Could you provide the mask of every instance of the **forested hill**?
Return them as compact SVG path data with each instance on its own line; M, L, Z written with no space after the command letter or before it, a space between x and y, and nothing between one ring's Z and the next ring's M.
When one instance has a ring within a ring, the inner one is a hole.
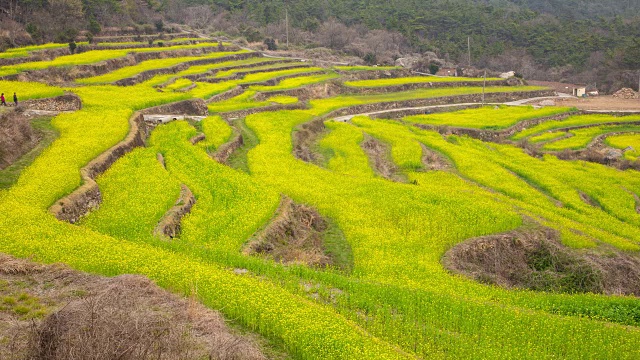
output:
M275 38L282 44L285 40L284 21L286 8L291 26L290 39L293 46L306 47L321 46L364 58L371 62L389 62L407 53L435 52L438 57L462 64L467 62L467 38L471 38L472 64L477 67L517 70L527 77L562 79L590 83L636 83L628 72L640 68L640 0L333 0L9 0L0 0L0 16L9 17L26 27L36 41L60 40L75 34L76 30L147 23L152 24L160 19L187 24L212 32L220 31L232 36L242 36L251 41L262 41L266 38Z

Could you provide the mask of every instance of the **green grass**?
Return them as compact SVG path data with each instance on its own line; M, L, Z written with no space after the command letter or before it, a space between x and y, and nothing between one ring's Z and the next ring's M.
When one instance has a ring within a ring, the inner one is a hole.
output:
M437 126L442 125L455 127L459 127L483 129L503 129L514 125L521 121L557 115L574 110L572 108L552 107L545 107L537 109L531 106L506 106L488 106L477 109L467 109L458 111L406 117L405 121L415 123L433 125Z
M238 169L247 173L251 173L250 172L247 156L250 150L251 150L257 146L259 142L259 139L253 131L247 127L245 122L242 118L241 120L236 120L234 123L236 127L240 132L243 138L243 145L230 156L228 160L228 164L233 168Z

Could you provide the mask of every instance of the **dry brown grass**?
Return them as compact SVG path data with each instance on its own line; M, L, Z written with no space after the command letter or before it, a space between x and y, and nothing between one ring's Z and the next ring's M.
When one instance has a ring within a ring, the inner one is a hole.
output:
M508 288L525 288L535 290L572 293L580 293L584 292L640 296L640 257L623 252L615 248L603 245L596 249L578 250L567 248L559 242L559 235L556 231L529 223L526 227L503 234L475 238L460 244L448 251L443 258L443 265L452 272L462 274L481 282L499 285Z
M291 199L284 197L282 200L276 216L267 227L251 240L244 249L245 254L262 254L276 261L288 264L296 263L319 267L333 265L331 257L326 254L323 244L323 233L328 227L327 223L316 210L304 205L294 203Z
M391 159L391 154L389 146L377 139L365 134L365 138L361 145L361 147L365 152L369 159L369 162L373 170L379 175L391 181L403 182L407 181L402 175L399 168L395 165Z
M238 360L242 359L261 360L266 358L253 340L236 334L230 330L221 316L198 303L195 288L191 299L184 299L163 290L144 277L129 275L107 278L79 273L61 265L41 265L0 254L0 294L6 299L18 302L13 308L0 310L0 359L45 359L49 360L64 359L205 359ZM36 309L45 309L42 316L31 316ZM17 313L18 304L27 309Z

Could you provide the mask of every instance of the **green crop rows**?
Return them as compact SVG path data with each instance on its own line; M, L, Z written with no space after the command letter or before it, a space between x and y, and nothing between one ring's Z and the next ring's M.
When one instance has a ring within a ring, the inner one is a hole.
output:
M261 65L263 58L197 66L126 87L102 84L190 61L191 57L147 61L61 87L6 81L0 83L5 94L16 89L25 99L58 96L65 90L77 94L83 101L83 110L59 115L51 122L61 135L24 170L14 187L0 191L0 251L46 263L63 262L79 270L110 275L129 273L145 275L164 287L184 295L191 295L247 329L263 335L297 359L640 359L640 302L636 297L575 293L549 293L488 286L448 272L440 262L445 251L470 238L510 231L521 227L525 217L558 231L565 245L583 250L604 244L632 253L640 252L640 216L636 211L636 195L640 195L640 176L636 170L623 171L590 162L560 160L553 156L532 157L519 147L419 129L416 124L490 130L503 130L524 121L566 114L559 120L549 120L516 133L511 140L526 140L556 149L575 149L586 146L594 137L607 133L636 131L637 116L567 115L574 109L493 106L395 119L375 119L359 115L344 123L327 119L315 145L327 157L321 166L294 157L294 135L302 125L338 109L382 103L403 106L401 102L482 93L482 87L451 87L367 95L341 95L305 100L285 91L342 78L330 69L312 67L278 70L279 65ZM353 262L346 268L280 264L266 257L243 254L244 245L273 218L283 195L314 208L342 231ZM119 159L97 179L103 203L74 225L57 221L48 208L82 185L81 168L127 136L130 118L136 110L193 98L207 99L243 85L250 86L224 100L207 104L212 115L199 122L175 121L156 127L145 144ZM198 201L182 220L180 237L169 240L154 235L154 227L179 196L181 184L188 186ZM0 68L2 74L59 66L93 63L151 49L98 50L42 62ZM402 181L388 181L377 172L361 144L370 137L386 145ZM214 161L211 155L239 133L246 133L241 170ZM252 69L259 71L240 78L216 83L186 80L183 76L209 73L223 68L227 75ZM423 161L423 148L434 150L451 166L445 170L427 170ZM430 77L369 80L352 86L387 86L435 79ZM638 134L608 137L605 141L614 147L640 149ZM488 86L486 93L519 93L542 89L528 86ZM229 124L215 113L252 109L257 112ZM297 110L259 111L262 107L302 102L306 105ZM275 85L247 85L287 76ZM188 140L202 132L206 139L194 145ZM580 195L586 194L599 205L587 204ZM381 68L340 68L362 72ZM225 53L213 53L194 58L219 57ZM626 157L638 157L638 152L627 152Z

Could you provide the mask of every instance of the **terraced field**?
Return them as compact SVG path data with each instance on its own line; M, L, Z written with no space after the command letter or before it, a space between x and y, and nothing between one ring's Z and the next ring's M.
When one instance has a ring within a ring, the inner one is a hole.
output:
M164 47L162 57L144 58L127 54L160 51L156 48L94 50L49 61L0 66L0 89L6 94L16 91L23 100L54 97L70 91L82 100L82 109L57 115L52 121L61 136L24 169L16 183L0 192L0 252L47 263L64 262L76 269L110 276L127 273L142 274L175 293L192 296L248 330L258 332L295 359L604 359L640 359L640 173L615 167L624 160L628 166L637 156L639 116L587 115L570 108L508 107L500 103L552 94L548 89L491 80L483 92L483 79L396 77L395 68L321 66L308 62L268 58L229 46L200 52L206 43ZM598 151L627 150L608 164L556 157L557 153L589 148L598 139ZM13 77L59 67L68 70L65 80L53 86L16 81ZM112 62L127 56L128 62ZM83 72L71 71L82 64Z

